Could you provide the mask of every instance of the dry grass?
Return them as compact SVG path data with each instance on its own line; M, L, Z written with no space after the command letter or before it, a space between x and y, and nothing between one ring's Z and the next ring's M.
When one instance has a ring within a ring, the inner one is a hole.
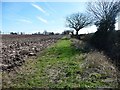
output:
M111 61L109 57L108 59L108 57L104 55L105 54L96 50L88 44L80 40L74 39L72 39L73 45L75 47L77 48L75 49L82 50L84 54L86 57L80 66L82 71L81 75L82 75L83 80L92 80L92 82L96 82L96 81L100 80L100 82L103 82L107 84L108 82L111 86L112 87L117 87L118 85L117 79L117 75L118 73L116 68L115 65L110 62Z

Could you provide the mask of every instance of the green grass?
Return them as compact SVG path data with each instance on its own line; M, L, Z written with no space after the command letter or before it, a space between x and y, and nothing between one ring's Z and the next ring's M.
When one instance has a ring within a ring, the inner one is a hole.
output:
M103 85L105 84L98 80L95 81L97 82L93 82L89 80L83 80L82 75L83 71L80 66L84 60L85 59L84 54L74 48L75 47L71 46L71 41L66 39L61 39L63 40L59 40L57 43L50 47L46 49L43 54L39 56L37 60L31 60L24 65L23 70L19 71L16 75L12 80L14 81L10 83L12 84L8 84L7 86L14 87L49 87L56 88L54 87L61 88L66 88L70 87L75 88L73 87L87 88L92 87L105 86Z

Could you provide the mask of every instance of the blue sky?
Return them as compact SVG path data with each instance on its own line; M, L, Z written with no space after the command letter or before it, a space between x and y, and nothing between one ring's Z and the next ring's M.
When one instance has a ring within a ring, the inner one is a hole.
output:
M45 30L47 30L49 32L53 32L57 33L58 32L60 33L67 29L70 29L65 26L65 22L66 16L67 16L73 13L80 12L85 13L87 5L86 2L75 2L77 3L71 2L3 2L0 5L0 6L2 5L2 14L1 13L0 16L2 15L2 23L1 21L0 24L0 31L2 28L2 32L6 33L13 32L21 32L30 33L41 32L41 33ZM95 26L91 26L93 27L85 28L79 31L79 33L85 33L92 32L96 31L96 27Z

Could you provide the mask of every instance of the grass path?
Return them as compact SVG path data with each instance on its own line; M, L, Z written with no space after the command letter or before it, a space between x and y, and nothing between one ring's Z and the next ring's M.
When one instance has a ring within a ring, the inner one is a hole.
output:
M78 87L82 88L87 87L85 88L92 87L103 86L104 84L103 82L99 81L99 80L95 82L89 81L84 81L82 78L83 68L82 70L81 65L85 58L85 55L81 52L77 50L72 46L71 45L71 41L66 39L61 39L63 40L60 40L55 44L52 46L48 48L44 51L41 56L39 56L37 60L30 60L26 62L24 66L19 70L18 69L18 73L14 74L17 76L8 75L11 76L12 76L11 82L3 83L6 85L4 86L17 87L21 87L19 88L28 87L42 87L40 88L51 87L53 88L58 87L62 88L73 87Z

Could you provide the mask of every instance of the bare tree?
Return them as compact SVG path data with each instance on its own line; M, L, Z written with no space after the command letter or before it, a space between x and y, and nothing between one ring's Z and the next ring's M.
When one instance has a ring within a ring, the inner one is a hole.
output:
M91 3L92 2L88 3L88 10L90 14L92 14L93 17L95 21L95 24L98 28L98 30L102 30L107 31L114 30L115 29L116 17L120 11L120 0L115 0L117 1L113 0L108 0L110 1L106 0L98 0L98 1Z
M67 24L66 26L70 28L72 28L76 30L76 35L78 35L78 31L83 28L91 24L92 22L89 17L88 17L85 15L81 13L75 13L71 15L66 18Z

